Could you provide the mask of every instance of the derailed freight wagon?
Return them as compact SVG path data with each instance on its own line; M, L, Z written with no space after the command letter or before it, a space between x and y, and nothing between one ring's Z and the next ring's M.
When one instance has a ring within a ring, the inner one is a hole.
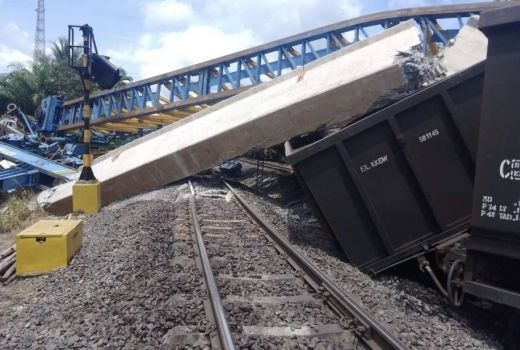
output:
M295 168L303 186L323 225L334 234L351 262L363 270L375 273L430 250L438 251L438 264L447 274L446 290L425 264L440 289L454 305L462 305L465 293L513 307L508 329L509 348L520 349L520 280L517 275L520 268L520 91L520 4L503 9L487 11L481 14L480 27L489 40L488 55L486 61L409 97L334 134L311 144L295 148L286 143L287 157Z
M290 142L286 143L286 156L296 171L301 183L321 222L337 239L349 261L364 271L376 273L442 245L444 240L462 235L469 227L470 221L484 71L482 63L418 92L335 133L308 145L297 147Z
M464 274L463 283L459 285L463 292L517 308L517 313L511 326L512 341L511 348L520 348L520 239L520 5L503 10L486 11L480 22L480 28L488 38L488 53L486 62L482 106L482 110L474 193L471 237L467 243L467 260L459 262L460 267L460 275Z

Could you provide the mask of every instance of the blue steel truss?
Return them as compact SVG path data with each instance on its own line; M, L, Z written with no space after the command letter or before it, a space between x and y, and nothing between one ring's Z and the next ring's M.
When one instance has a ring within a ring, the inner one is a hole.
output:
M418 8L386 12L361 17L320 28L189 67L130 84L124 87L102 92L92 96L91 125L100 125L105 123L122 122L127 119L143 117L155 113L177 110L192 106L212 104L241 92L250 87L272 79L365 38L369 37L385 29L407 20L414 19L422 33L422 48L426 54L431 48L431 43L446 45L458 32L469 16L480 13L481 11L502 5L498 3L471 4ZM61 132L82 127L82 98L66 102L58 124Z

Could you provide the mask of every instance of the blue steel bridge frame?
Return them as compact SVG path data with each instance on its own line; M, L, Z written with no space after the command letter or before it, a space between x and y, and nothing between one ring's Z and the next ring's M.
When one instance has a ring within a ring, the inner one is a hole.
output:
M431 48L431 43L439 43L445 45L455 36L470 16L485 10L504 5L499 3L478 3L472 4L426 7L383 12L356 18L306 32L158 76L129 84L123 87L92 95L91 125L113 131L129 131L155 127L175 121L212 104L237 94L251 87L275 78L315 60L397 24L410 19L415 20L422 33L422 50L427 54ZM82 115L83 103L82 98L65 102L63 110L58 119L58 129L61 134L82 127Z

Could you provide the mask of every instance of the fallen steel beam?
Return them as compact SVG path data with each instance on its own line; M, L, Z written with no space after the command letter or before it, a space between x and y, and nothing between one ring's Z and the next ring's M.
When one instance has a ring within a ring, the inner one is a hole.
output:
M405 73L402 61L396 59L397 54L420 44L419 33L414 21L408 21L370 38L347 47L291 73L251 89L183 120L146 136L108 154L95 162L93 169L102 186L102 200L104 204L173 182L218 165L223 161L237 157L256 147L261 148L279 144L299 134L310 132L324 126L329 126L350 121L370 110L382 97L408 87L410 83ZM38 198L39 202L53 213L65 213L71 210L72 184L65 184L41 193Z
M40 175L39 171L35 169L31 166L22 162L21 164L17 164L7 169L2 169L0 166L0 193L4 192L6 193L17 189L22 187L26 188L39 185L40 179Z
M40 172L57 179L68 181L72 180L76 176L77 170L58 163L47 158L41 157L30 152L2 142L0 142L0 157L15 162L19 162L27 164L35 168Z

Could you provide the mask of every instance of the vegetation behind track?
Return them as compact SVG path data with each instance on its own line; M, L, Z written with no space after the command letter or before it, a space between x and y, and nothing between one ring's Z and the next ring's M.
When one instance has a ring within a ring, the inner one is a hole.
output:
M8 103L14 103L23 111L28 114L32 115L41 102L44 97L52 95L58 95L63 96L68 99L79 97L83 95L82 85L79 74L68 66L68 42L67 38L61 37L53 44L50 54L33 63L31 67L26 67L19 63L14 63L11 65L12 71L5 75L0 77L0 115L5 111ZM115 86L120 86L133 80L125 72L122 80ZM76 61L80 61L80 53L75 51L74 56Z
M47 214L36 204L36 197L34 193L29 191L23 191L16 194L11 194L6 197L0 198L0 250L10 245L14 242L14 236L18 231L27 227Z

